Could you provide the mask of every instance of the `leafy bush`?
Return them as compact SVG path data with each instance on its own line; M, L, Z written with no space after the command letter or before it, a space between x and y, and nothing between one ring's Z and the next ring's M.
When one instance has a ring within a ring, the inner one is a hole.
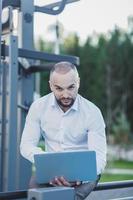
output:
M116 123L114 124L112 128L112 133L113 131L115 143L123 144L127 144L130 143L130 135L131 137L130 125L124 112L121 112L116 119Z

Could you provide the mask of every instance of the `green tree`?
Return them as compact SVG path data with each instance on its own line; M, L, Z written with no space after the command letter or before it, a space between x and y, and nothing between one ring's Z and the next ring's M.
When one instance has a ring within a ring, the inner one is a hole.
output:
M49 71L47 70L40 72L40 95L42 96L48 93L50 92L48 91L50 91L48 82L49 80ZM36 47L39 51L44 52L50 52L48 53L52 52L52 45L53 47L52 43L48 42L50 43L44 41L42 38L39 38L38 43L37 41ZM49 63L45 62L42 62L41 60L40 64L42 65L46 65Z

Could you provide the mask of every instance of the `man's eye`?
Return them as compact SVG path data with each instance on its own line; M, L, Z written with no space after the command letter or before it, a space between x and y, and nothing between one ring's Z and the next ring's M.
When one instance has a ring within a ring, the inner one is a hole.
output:
M57 91L62 91L62 88L56 88Z
M70 86L69 89L74 89L76 87L74 86Z

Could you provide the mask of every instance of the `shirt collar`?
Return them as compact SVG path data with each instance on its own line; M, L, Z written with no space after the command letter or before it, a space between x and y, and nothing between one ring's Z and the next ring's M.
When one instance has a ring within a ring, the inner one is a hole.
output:
M51 93L51 98L50 102L51 100L50 105L53 107L57 107L57 103L55 97L53 93ZM78 111L79 107L78 109L78 94L77 96L74 103L70 109L71 110L73 110Z
M78 111L79 108L78 103L78 94L77 96L74 103L71 108L73 110Z
M50 105L53 107L56 107L57 105L57 103L55 97L53 93L51 93Z

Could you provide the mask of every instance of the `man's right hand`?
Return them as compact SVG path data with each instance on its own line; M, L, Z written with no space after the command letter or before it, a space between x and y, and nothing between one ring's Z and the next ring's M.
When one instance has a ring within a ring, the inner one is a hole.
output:
M51 180L49 184L53 186L60 186L73 187L79 186L81 183L80 181L70 182L69 182L62 176L60 177L56 177L52 180Z

